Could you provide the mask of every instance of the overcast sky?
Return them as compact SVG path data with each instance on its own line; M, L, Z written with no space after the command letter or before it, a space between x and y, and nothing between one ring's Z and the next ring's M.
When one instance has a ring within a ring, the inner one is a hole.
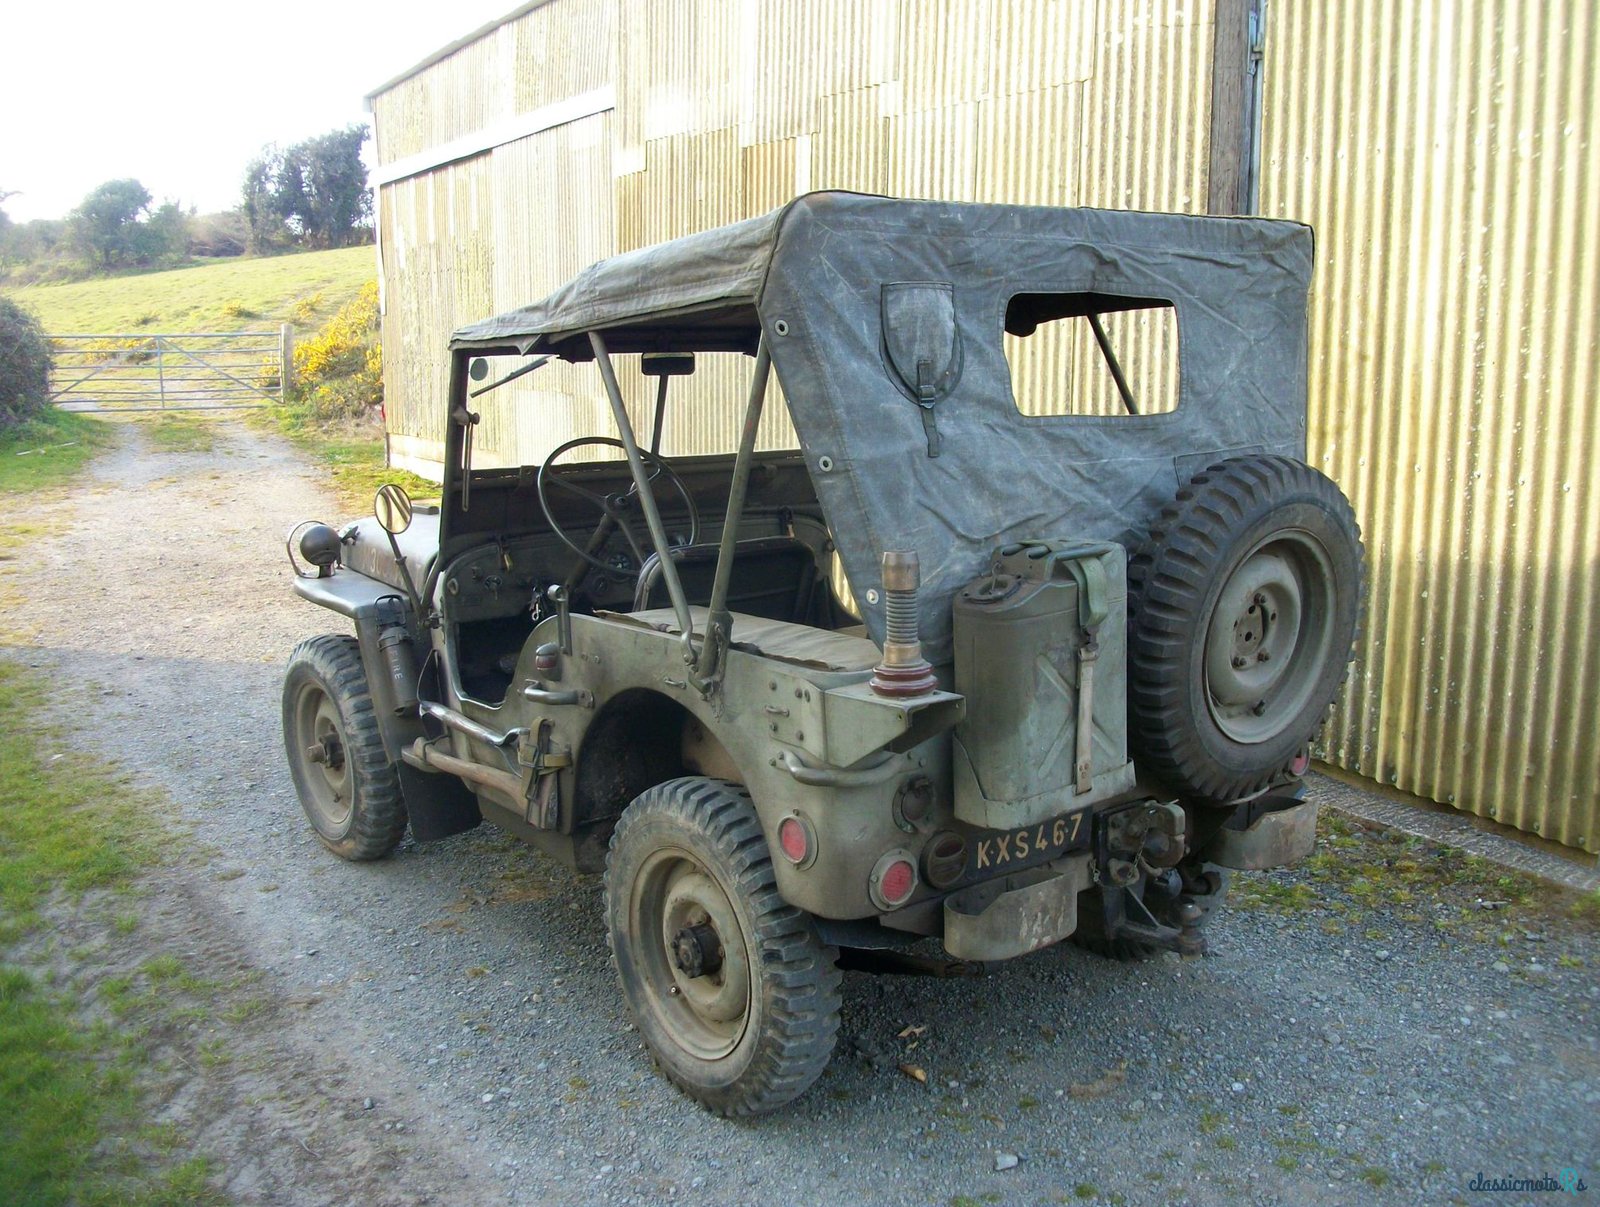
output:
M0 0L0 192L16 192L3 206L13 221L62 216L101 181L134 176L160 201L172 199L205 212L236 206L244 166L268 142L284 144L365 119L364 95L441 46L516 8L518 0L279 0L264 4L162 0Z

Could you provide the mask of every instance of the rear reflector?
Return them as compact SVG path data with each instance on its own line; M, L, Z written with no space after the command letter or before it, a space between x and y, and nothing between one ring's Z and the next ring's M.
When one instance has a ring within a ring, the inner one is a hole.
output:
M885 872L881 887L882 894L886 902L891 905L900 905L909 897L915 886L915 873L910 861L898 860L891 864Z
M883 909L890 910L898 908L906 903L914 893L917 886L917 876L914 862L908 852L901 850L893 850L881 857L875 866L869 884L869 891L873 901Z
M806 864L813 854L813 843L809 827L800 817L790 815L782 820L778 828L779 847L785 857L791 862L798 866Z

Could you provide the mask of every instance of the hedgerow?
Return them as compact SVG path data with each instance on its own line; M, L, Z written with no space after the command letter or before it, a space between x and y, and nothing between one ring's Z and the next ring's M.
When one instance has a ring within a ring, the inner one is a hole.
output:
M49 342L37 317L29 310L7 297L0 295L0 430L21 423L44 409L49 400L49 378L52 362Z

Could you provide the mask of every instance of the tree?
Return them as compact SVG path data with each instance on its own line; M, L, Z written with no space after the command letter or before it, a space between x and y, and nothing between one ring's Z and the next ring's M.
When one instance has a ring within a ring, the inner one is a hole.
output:
M4 255L10 265L41 264L54 254L65 238L66 221L62 219L34 219L23 223L14 223L9 227Z
M166 260L181 260L188 254L189 228L193 211L186 213L178 202L168 199L149 213L149 217L138 225L135 242L137 258L144 264Z
M1 207L0 210L0 272L4 272L9 267L12 255L13 222ZM7 191L0 188L0 207L11 197L16 195L15 191Z
M269 143L246 167L242 188L241 212L246 224L248 250L253 254L260 254L282 243L285 234L283 217L278 212L275 190L277 165L281 157L276 147Z
M74 248L105 270L138 258L140 238L139 220L148 210L153 197L138 180L129 178L106 182L91 191L68 218L69 238Z
M260 251L290 243L312 248L346 247L369 239L372 199L360 150L370 134L365 126L353 125L306 140L282 150L270 145L247 166L243 180L241 208L249 231L252 250Z
M311 245L324 247L347 246L364 240L372 211L372 197L367 185L367 170L361 159L361 148L370 134L365 126L354 125L303 142L290 150L298 154L298 192L303 205L300 216L301 227Z

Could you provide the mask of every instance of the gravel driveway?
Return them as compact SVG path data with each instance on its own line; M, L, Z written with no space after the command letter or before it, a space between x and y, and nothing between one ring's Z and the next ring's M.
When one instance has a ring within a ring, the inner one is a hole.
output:
M1236 879L1241 904L1211 924L1212 957L1119 966L1071 949L1043 951L974 981L846 976L840 1050L816 1088L783 1114L740 1124L711 1118L654 1075L624 1012L605 950L599 879L574 877L490 828L368 865L345 865L318 847L302 817L280 751L278 689L283 660L298 638L339 625L291 594L281 537L296 519L339 519L328 495L283 442L227 422L210 453L157 453L131 423L75 490L42 509L64 522L11 577L10 630L25 634L17 657L58 673L69 703L94 719L81 741L169 791L195 857L157 876L161 918L138 940L258 969L273 1009L239 1030L249 1074L211 1069L203 1095L215 1108L202 1133L231 1195L253 1202L824 1204L1480 1202L1473 1177L1537 1177L1573 1166L1600 1195L1600 950L1595 921L1569 918L1564 903L1474 911L1473 889L1436 901L1362 875L1317 879L1310 870ZM1357 829L1331 857L1351 864L1439 857Z

